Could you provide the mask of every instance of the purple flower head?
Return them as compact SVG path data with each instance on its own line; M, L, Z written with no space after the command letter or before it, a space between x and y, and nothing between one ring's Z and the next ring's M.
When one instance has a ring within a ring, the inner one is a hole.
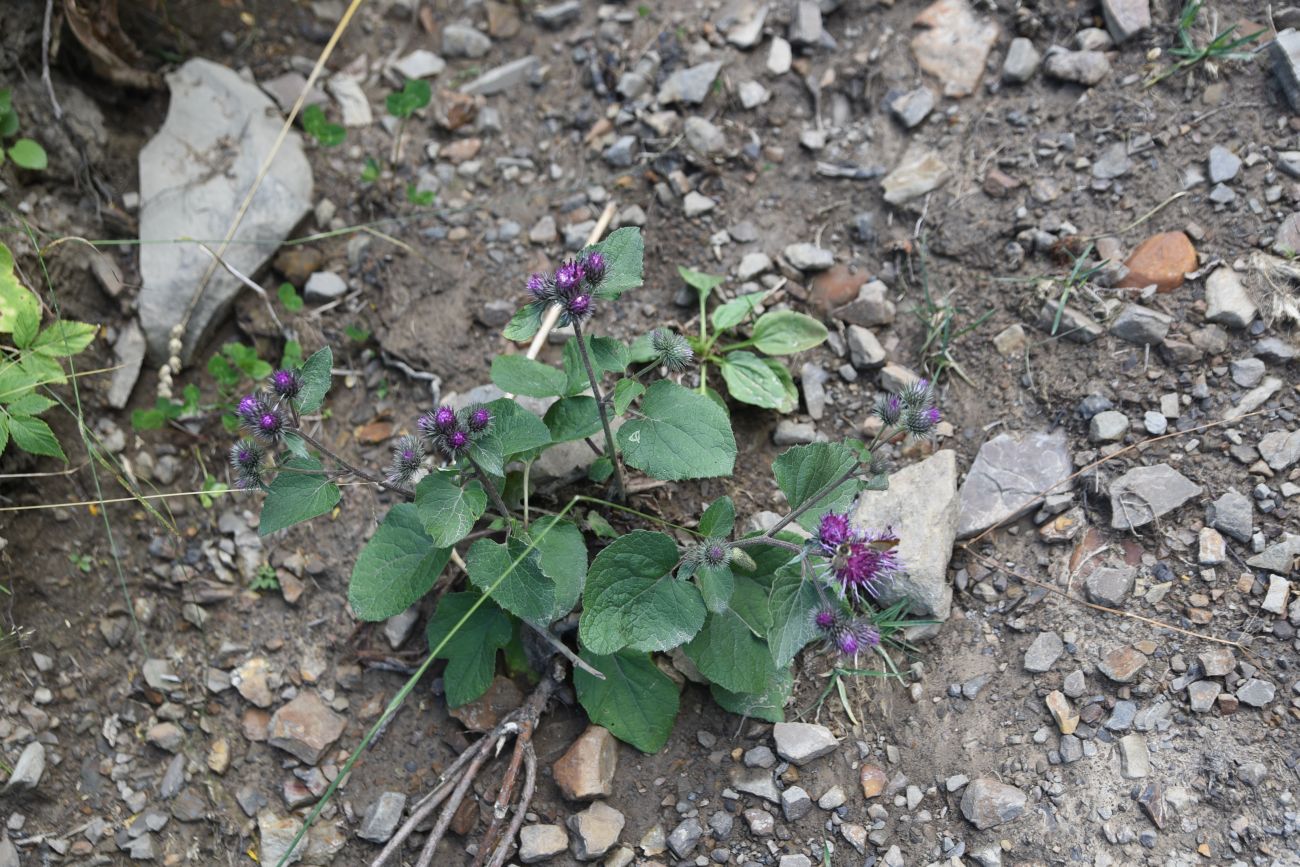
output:
M908 408L903 414L902 427L915 438L934 437L935 427L941 419L941 414L937 407L929 406L920 408Z
M434 412L434 423L436 428L439 432L446 433L454 430L457 424L456 413L449 405L442 405Z
M450 457L454 457L469 444L469 436L464 430L455 430L441 439L441 441L444 452Z
M554 280L556 288L562 292L567 294L578 288L584 277L583 267L578 261L570 260L563 264L557 269Z
M829 574L831 584L842 597L849 596L859 601L864 593L874 598L878 596L882 586L902 570L896 551L899 538L890 531L859 530L852 541L839 547L831 558Z
M249 394L242 398L237 405L237 416L246 424L254 424L263 412L265 408L265 403L258 394Z
M590 294L580 293L565 301L565 312L570 320L575 320L582 321L590 315L592 306L592 298Z
M724 539L718 538L709 538L701 545L701 557L704 564L713 567L724 566L730 559L730 547Z
M263 441L269 443L277 443L283 435L286 427L284 420L279 411L273 408L266 408L257 418L253 428L254 434Z
M902 413L902 399L896 394L878 396L873 408L873 413L886 425L892 425L898 422Z
M942 416L940 410L936 407L931 407L924 413L926 418L932 426L938 424L941 420Z
M302 379L298 372L288 369L282 369L274 372L271 376L271 386L273 391L281 397L291 400L298 396L302 387Z
M606 275L608 265L605 255L598 251L592 251L579 258L586 279L593 287L599 285Z
M262 487L265 451L258 443L248 439L243 439L234 444L230 453L230 463L236 474L235 485L241 489L248 490Z
M814 617L814 623L817 628L825 632L830 632L836 627L838 619L836 613L832 610L828 608L824 608L817 611Z
M543 273L533 273L528 279L526 285L528 292L535 302L548 304L553 300L555 285L551 277Z
M472 433L479 433L488 429L494 419L491 412L487 407L479 406L474 408L468 413L467 426Z
M410 435L399 438L393 449L391 463L387 470L386 480L392 484L403 484L410 480L419 469L425 456L425 450L419 438Z
M827 513L821 520L818 531L818 540L824 551L832 554L839 546L852 541L855 535L847 513Z
M907 408L918 410L926 409L934 404L934 392L930 382L925 379L921 379L916 382L904 388L900 394L902 402Z
M851 623L844 625L834 639L838 650L846 656L854 656L860 652L871 648L879 644L880 638L878 631L873 627L863 622L856 621Z

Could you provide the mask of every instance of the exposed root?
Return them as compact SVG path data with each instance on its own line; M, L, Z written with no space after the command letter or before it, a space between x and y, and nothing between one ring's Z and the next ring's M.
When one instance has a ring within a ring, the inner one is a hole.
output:
M1271 326L1278 321L1300 324L1300 297L1297 293L1297 287L1300 283L1300 263L1256 252L1249 258L1249 287L1257 298L1264 321Z

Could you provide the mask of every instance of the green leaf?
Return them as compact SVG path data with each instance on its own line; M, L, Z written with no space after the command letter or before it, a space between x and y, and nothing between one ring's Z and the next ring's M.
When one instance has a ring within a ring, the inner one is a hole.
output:
M383 620L405 611L431 589L450 557L450 548L438 548L424 530L417 506L409 503L399 503L391 508L384 520L357 557L349 585L349 601L357 618L367 621Z
M309 458L310 456L306 441L297 433L291 432L285 435L284 442L286 450L292 455L303 458Z
M331 385L331 369L333 365L332 349L326 345L308 358L301 371L303 383L297 402L300 413L311 413L319 409Z
M37 353L27 353L21 357L18 363L25 371L35 385L61 384L66 382L67 378L59 362L55 360Z
M594 372L598 381L605 372L623 373L629 362L628 347L619 341L604 337L584 337ZM566 378L565 395L576 395L590 388L590 382L578 351L576 336L566 342L563 355L563 367Z
M367 157L364 162L364 166L359 178L364 183L371 183L377 180L380 176L382 172L380 165L373 157Z
M47 154L42 146L33 140L26 138L20 138L8 149L8 154L15 164L24 169L39 171L46 169L48 164Z
M781 381L759 356L744 350L735 350L724 355L719 369L732 397L744 403L769 409L778 409L785 400L784 386Z
M29 349L38 335L40 319L40 314L39 310L22 309L17 315L12 334L15 346L21 349Z
M467 453L478 465L485 472L496 477L504 477L505 473L504 467L505 459L501 440L495 429L490 431L469 443Z
M798 403L798 392L789 371L779 359L764 357L762 361L782 384L784 394L781 404L776 408L778 412L785 413L793 412Z
M389 93L386 99L386 107L389 114L401 118L409 118L415 111L428 105L431 97L431 88L428 82L420 79L412 79L406 81L402 90Z
M539 449L551 443L551 436L549 430L541 419L514 401L505 398L501 398L488 403L487 407L493 414L493 431L500 442L502 454L506 457Z
M772 622L769 599L769 587L751 578L739 574L734 581L734 588L730 602L731 609L759 636L767 638Z
M9 438L9 430L7 416L0 414L0 454L3 454L8 444Z
M599 433L602 429L595 399L589 396L578 396L559 399L547 411L543 420L550 432L552 443L558 443L581 439Z
M37 335L32 345L33 349L48 357L64 357L74 355L85 349L92 341L98 329L95 324L66 320L56 320Z
M504 392L542 398L563 395L566 391L566 375L564 371L521 355L498 355L493 360L491 366L491 380Z
M588 249L601 252L607 260L606 276L598 292L600 297L606 299L617 299L624 292L641 286L643 282L643 268L644 246L639 227L624 227L614 231L599 243Z
M213 354L207 364L207 371L217 382L219 386L227 390L235 388L240 382L242 378L240 371L220 354Z
M699 520L698 531L702 536L729 538L734 529L735 511L733 502L729 496L723 496L714 501L704 512Z
M54 400L35 393L29 393L7 404L6 410L14 415L34 416L39 415L56 404Z
M788 666L801 649L816 638L818 634L814 618L821 605L821 601L816 589L797 566L792 569L781 570L775 575L769 591L769 609L771 616L771 625L767 631L767 638L772 659L778 668Z
M284 345L280 367L287 369L295 369L300 368L303 362L301 344L296 340L286 340Z
M571 522L550 517L545 517L535 522L532 531L542 572L555 583L555 603L547 623L552 622L568 614L578 603L586 580L588 565L586 543L579 528Z
M712 275L681 266L677 266L677 271L682 280L696 291L701 300L706 300L715 288L725 282L725 276Z
M802 506L826 486L858 465L858 457L851 449L840 443L814 443L790 448L773 462L773 473L792 510ZM822 516L828 512L846 510L860 487L854 477L839 486L829 495L796 519L799 525L810 531L815 530Z
M624 414L634 400L645 393L645 388L639 381L629 378L619 379L615 386L612 399L613 412L616 417Z
M12 403L33 390L37 384L38 380L25 366L5 360L0 354L0 403Z
M20 119L17 113L6 107L0 110L0 137L8 138L13 136L18 132L20 125ZM0 162L3 162L3 153L0 149Z
M40 305L37 296L19 282L14 266L12 255L5 245L0 244L0 333L12 333L19 318L29 318L33 316L39 323L40 313Z
M677 687L669 677L659 670L647 654L626 652L610 655L598 655L585 648L580 658L604 675L604 681L577 667L574 672L574 683L578 699L592 722L607 729L619 739L646 753L654 753L665 745L670 735L678 712L680 700Z
M502 332L506 339L516 342L530 341L540 329L541 318L532 306L528 305L519 309L513 316Z
M701 631L683 650L710 681L734 692L758 692L764 689L773 668L771 656L766 645L735 612L727 610L722 613L710 613Z
M306 305L302 297L291 283L285 282L280 285L277 291L278 297L282 304L288 312L298 312Z
M669 481L731 475L737 451L729 419L725 411L708 398L669 381L661 380L649 386L639 408L642 417L628 420L617 433L618 442L628 464L658 479Z
M608 480L613 473L614 469L612 461L608 457L602 456L596 458L588 467L588 479L597 483L603 483Z
M711 613L720 613L726 611L734 591L734 575L728 565L712 566L701 564L696 569L694 577L699 588L706 607Z
M429 474L417 484L415 504L423 527L435 546L448 547L463 539L486 510L487 496L481 483L476 479L472 479L462 486L453 481L451 473L438 471Z
M546 625L555 607L556 589L554 582L545 575L540 565L537 549L528 550L526 544L517 539L512 539L505 545L486 539L480 539L471 546L465 559L470 581L502 607L525 620L538 625Z
M261 511L259 534L263 536L329 512L340 500L340 489L322 473L322 465L315 459L294 458L285 463L271 483Z
M710 316L710 320L715 330L723 331L733 328L738 325L754 312L756 308L764 302L772 290L761 290L761 291L744 294L717 307Z
M66 457L52 431L44 421L30 416L11 414L8 419L9 431L15 445L19 448L32 454L53 457L66 461Z
M715 702L725 710L744 717L750 717L771 722L783 722L785 718L783 708L793 689L793 678L788 668L777 670L761 692L749 693L731 692L716 684L711 684L711 692Z
M615 539L620 535L604 516L594 510L590 510L587 515L587 526L598 538Z
M761 315L754 325L752 338L757 348L770 355L787 355L811 349L826 340L828 333L824 325L808 315L791 311L774 311Z
M342 143L346 137L346 129L341 125L329 122L321 106L317 105L309 105L304 110L302 116L302 127L324 147L333 147Z
M660 356L653 346L653 332L646 332L635 338L629 348L630 363L645 364L656 360Z
M668 650L690 640L703 623L706 612L699 590L690 582L675 579L672 573L679 559L677 544L666 534L637 530L617 539L597 555L589 568L583 596L583 609L579 624L579 634L582 645L597 653L612 653L625 648L636 650Z
M449 661L443 675L448 706L453 708L461 706L479 697L489 688L495 674L497 651L503 649L512 641L513 627L509 616L490 600L486 600L456 629L457 625L481 596L474 591L445 594L428 624L426 634L429 648L438 650L433 656Z

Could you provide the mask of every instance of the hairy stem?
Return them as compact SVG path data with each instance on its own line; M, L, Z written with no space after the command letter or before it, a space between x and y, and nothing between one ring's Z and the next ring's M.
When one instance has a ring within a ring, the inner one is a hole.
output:
M498 512L509 522L511 518L510 513L491 478L482 468L473 457L467 453L466 458L474 469Z
M608 414L599 385L584 339L581 325L576 319L573 323L579 353L589 380L596 403L606 442L606 455L612 463L616 482L617 500L626 501L626 487L617 451L616 444L611 429Z
M308 434L302 428L295 431L309 444L317 449L349 473L402 496L409 500L414 500L415 494L412 490L403 486L390 483L382 478L359 468L347 461L327 447L320 441Z

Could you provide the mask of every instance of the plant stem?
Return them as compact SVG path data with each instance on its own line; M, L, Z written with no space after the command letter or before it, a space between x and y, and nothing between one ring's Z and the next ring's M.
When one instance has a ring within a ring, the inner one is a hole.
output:
M581 325L575 318L573 325L579 353L589 380L596 403L606 442L606 455L612 463L616 481L617 500L626 501L626 487L609 421L608 415L584 339Z
M475 471L497 510L508 522L512 520L510 513L489 475L481 467L474 458L467 453L466 458Z
M308 434L303 429L298 429L297 433L308 443L317 449L349 473L370 482L376 484L385 489L401 495L408 500L414 500L415 494L412 490L403 486L390 483L380 477L359 468L353 465L335 453L318 440Z
M815 494L780 520L764 534L757 538L772 537L778 532L802 514L817 504L840 486L855 476L861 468L861 461L856 462L841 476L824 486Z

